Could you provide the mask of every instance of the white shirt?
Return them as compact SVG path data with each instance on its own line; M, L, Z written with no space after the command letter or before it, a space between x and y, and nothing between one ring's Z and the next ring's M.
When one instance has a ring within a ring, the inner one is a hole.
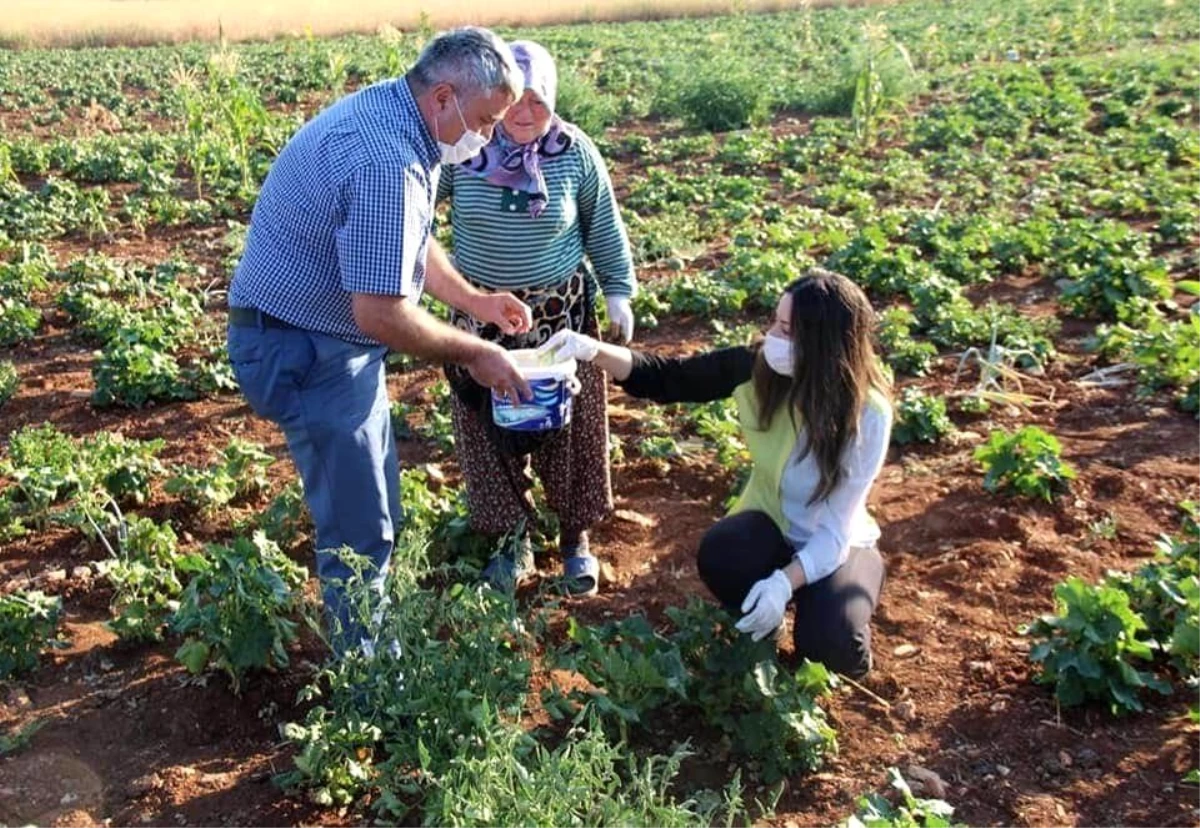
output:
M809 500L820 481L819 468L814 453L797 460L807 441L806 429L800 428L794 450L780 481L782 512L788 524L787 538L796 550L795 558L802 567L807 583L814 583L830 575L846 561L851 547L871 545L880 537L880 530L866 510L867 495L883 464L889 443L892 418L891 410L884 400L872 395L864 407L856 436L844 449L841 461L843 477L826 499L809 504Z

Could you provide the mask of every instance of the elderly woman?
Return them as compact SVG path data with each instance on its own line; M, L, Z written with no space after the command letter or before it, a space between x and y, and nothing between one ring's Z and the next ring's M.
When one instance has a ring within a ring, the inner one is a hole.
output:
M636 287L631 253L605 163L589 137L555 115L557 76L553 58L536 42L519 41L509 45L526 81L523 95L511 107L489 143L475 159L443 168L438 197L449 201L455 264L474 285L488 290L513 293L531 307L534 321L529 333L513 334L461 310L452 313L452 325L509 349L536 347L563 330L596 335L595 282L604 293L610 321L628 342L634 329L630 299ZM492 424L489 394L458 366L446 366L454 390L453 413L457 456L465 478L472 525L476 531L510 539L484 570L484 579L497 589L512 590L534 572L529 532L533 518L530 464L541 479L548 505L557 514L565 589L573 595L593 595L598 589L598 561L589 548L588 528L611 511L606 387L601 370L581 364L571 423L560 430L535 436L502 431Z

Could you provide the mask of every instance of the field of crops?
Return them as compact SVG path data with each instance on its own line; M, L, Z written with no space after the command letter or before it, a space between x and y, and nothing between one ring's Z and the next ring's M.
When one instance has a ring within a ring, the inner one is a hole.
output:
M878 341L897 382L895 443L871 497L889 577L875 624L876 669L856 683L739 638L705 594L693 567L696 544L745 475L746 455L730 405L652 406L613 391L611 460L618 511L593 533L604 581L598 598L577 601L536 586L511 599L476 588L475 576L490 550L468 527L441 372L396 354L389 374L407 520L379 624L400 647L332 662L312 623L317 597L304 504L280 434L243 405L224 359L225 293L259 184L288 135L330 100L408 67L430 31L250 44L0 53L0 824L230 824L683 825L1198 824L1199 518L1200 294L1200 17L1175 0L923 0L891 6L523 30L560 59L560 111L594 136L610 164L639 265L637 346L669 355L748 339L763 328L781 288L814 263L840 270L863 285L882 316Z

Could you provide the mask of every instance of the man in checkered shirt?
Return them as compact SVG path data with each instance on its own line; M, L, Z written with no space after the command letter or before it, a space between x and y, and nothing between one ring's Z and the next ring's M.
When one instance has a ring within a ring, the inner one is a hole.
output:
M444 33L430 42L407 75L362 89L326 109L298 131L276 158L253 210L246 246L230 288L229 356L241 390L256 413L280 425L300 475L316 530L316 558L332 639L338 652L370 636L351 612L338 583L352 574L336 552L346 546L370 560L372 584L381 589L400 517L399 470L385 381L385 357L389 349L427 359L464 365L479 383L504 394L530 394L506 350L441 323L419 306L422 291L510 333L524 333L531 324L529 309L509 293L483 293L464 281L431 234L440 164L459 162L477 153L523 88L523 76L505 43L487 29L466 28Z

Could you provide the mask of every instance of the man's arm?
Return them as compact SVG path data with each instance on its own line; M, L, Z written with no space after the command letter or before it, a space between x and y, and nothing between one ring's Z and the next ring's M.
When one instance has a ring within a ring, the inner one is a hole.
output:
M434 361L452 362L465 366L478 383L496 390L502 396L530 398L531 393L528 383L522 377L506 351L495 344L464 333L434 318L415 303L403 297L357 293L352 295L352 308L355 322L363 333L397 351Z
M431 233L428 243L426 258L425 290L439 300L465 313L475 316L474 307L485 294L467 282L452 264L444 249Z

